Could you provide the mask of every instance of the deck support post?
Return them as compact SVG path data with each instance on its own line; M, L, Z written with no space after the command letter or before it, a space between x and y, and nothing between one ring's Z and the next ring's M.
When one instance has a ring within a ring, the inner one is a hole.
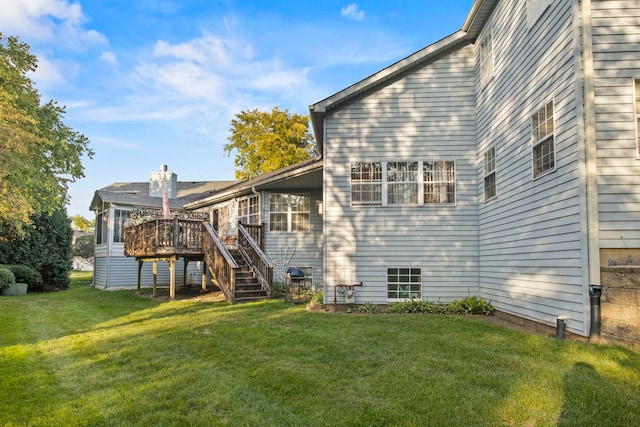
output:
M202 290L205 291L207 290L207 271L206 264L203 260L202 264L203 268L202 269L202 280L201 282Z
M183 287L187 287L187 271L189 260L187 257L184 257L183 260Z
M153 297L157 297L158 296L157 291L157 260L154 259L152 262L153 268L153 290L152 295Z
M171 299L175 299L176 288L175 277L175 261L173 258L168 260L170 273L170 293L169 298Z
M137 292L140 293L141 289L141 272L143 265L143 260L138 260L138 264L137 281Z

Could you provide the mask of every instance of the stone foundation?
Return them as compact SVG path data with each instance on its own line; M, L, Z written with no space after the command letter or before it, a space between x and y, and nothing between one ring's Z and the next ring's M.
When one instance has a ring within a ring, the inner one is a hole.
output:
M635 348L640 348L640 266L621 265L601 268L601 283L602 287L601 310L601 336L603 342L623 345Z

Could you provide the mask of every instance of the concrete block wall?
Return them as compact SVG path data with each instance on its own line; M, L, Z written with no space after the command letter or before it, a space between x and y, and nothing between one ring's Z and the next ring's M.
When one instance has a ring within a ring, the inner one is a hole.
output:
M601 302L601 334L603 342L623 345L635 348L640 348L640 266L623 266L602 267L601 272L602 295Z

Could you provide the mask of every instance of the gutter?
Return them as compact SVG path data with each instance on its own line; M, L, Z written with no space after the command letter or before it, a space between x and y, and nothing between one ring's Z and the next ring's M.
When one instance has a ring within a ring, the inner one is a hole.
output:
M586 182L587 232L589 293L585 292L585 300L594 294L593 289L601 289L600 270L599 223L597 173L597 140L595 130L596 121L594 103L595 105L595 94L592 29L591 0L576 2L581 9L583 53L584 59L583 69L584 87L584 115L585 127L584 131ZM594 319L595 310L592 297L591 307L590 338L599 340L599 300L597 309L598 319Z
M257 192L256 187L264 186L281 180L294 178L300 175L319 169L323 167L323 163L321 157L317 157L309 161L310 164L297 168L288 171L280 174L276 173L274 175L263 178L259 177L253 180L250 180L237 184L237 188L232 188L222 193L216 193L215 195L196 201L184 205L184 209L194 209L207 206L218 201L222 201L248 194Z

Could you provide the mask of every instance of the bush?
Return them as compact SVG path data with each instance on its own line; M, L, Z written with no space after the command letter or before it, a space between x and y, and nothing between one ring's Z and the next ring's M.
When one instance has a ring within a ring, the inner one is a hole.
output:
M32 292L40 289L42 285L42 277L38 271L31 267L27 265L0 265L0 267L8 270L12 272L15 276L15 281L18 283L26 283L28 286L28 290Z
M439 303L423 300L417 300L412 298L411 300L405 301L401 301L390 303L384 311L386 313L417 313L440 314L447 314L447 306Z
M323 304L324 302L324 294L322 290L321 290L314 293L311 300L316 303L319 304Z
M429 301L412 299L407 301L401 301L390 303L384 311L386 313L416 313L439 314L468 314L489 315L496 311L490 302L476 296L471 296L461 300L457 300L449 304L443 304Z
M0 268L0 289L1 289L15 283L15 275L9 270L5 268Z
M457 300L450 304L450 309L452 313L457 314L467 314L488 315L492 314L495 310L490 301L486 301L485 299L475 296L471 296L461 300Z
M59 209L50 214L43 213L32 216L32 224L25 229L24 236L15 238L0 244L0 263L7 264L25 264L33 267L42 277L41 283L30 287L29 291L42 291L67 289L69 285L69 273L72 256L71 248L72 232L69 220L64 209Z
M364 304L355 306L353 308L354 312L373 314L377 313L377 305L373 303L369 302L365 302Z

